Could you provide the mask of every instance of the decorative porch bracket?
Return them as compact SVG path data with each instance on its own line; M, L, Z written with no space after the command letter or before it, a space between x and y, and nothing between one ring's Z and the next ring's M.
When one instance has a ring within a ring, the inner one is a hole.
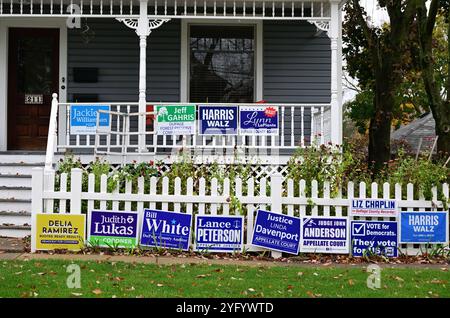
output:
M342 132L342 123L343 119L342 104L342 36L341 25L342 21L340 5L343 4L338 0L331 0L331 17L330 21L326 21L313 19L307 19L308 22L315 25L319 32L326 32L328 37L330 38L331 58L331 142L335 145L341 145L343 141Z
M146 60L147 38L151 33L151 32L170 20L171 19L153 19L148 17L147 6L149 0L140 0L140 11L139 18L117 18L118 21L124 23L128 28L134 29L140 40L140 53L139 76L139 111L142 115L139 116L139 132L143 132L138 136L139 150L140 153L146 152L146 147L145 122L146 118L145 114L146 110L146 73L147 65Z

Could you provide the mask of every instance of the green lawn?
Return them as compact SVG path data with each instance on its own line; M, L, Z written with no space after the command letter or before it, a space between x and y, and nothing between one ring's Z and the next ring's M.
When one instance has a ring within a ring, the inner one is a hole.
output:
M376 290L367 288L366 283L368 275L363 268L341 268L323 267L319 268L289 267L257 267L205 265L184 265L162 266L141 264L97 262L74 262L81 267L81 289L69 289L66 284L67 277L66 266L73 262L57 260L40 260L38 261L2 261L0 267L0 297L450 297L450 272L443 269L381 269L381 288Z

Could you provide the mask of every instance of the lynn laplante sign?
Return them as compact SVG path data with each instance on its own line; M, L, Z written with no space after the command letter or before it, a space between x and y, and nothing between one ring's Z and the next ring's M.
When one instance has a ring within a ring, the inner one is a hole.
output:
M249 106L247 107L243 106L239 108L240 112L240 129L239 131L241 135L279 135L279 122L278 124L279 112L278 107L270 106Z

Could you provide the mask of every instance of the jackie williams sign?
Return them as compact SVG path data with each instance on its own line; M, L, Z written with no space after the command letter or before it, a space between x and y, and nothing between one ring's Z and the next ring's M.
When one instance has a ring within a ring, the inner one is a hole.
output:
M242 106L244 107L240 107L240 135L279 135L278 117L279 111L278 107L268 106L252 106L246 107Z
M398 226L397 222L381 221L351 221L351 228L352 250L352 255L358 257L364 256L364 253L379 255L383 255L387 257L398 257L398 239L397 232Z
M122 212L106 211L92 210L88 216L88 241L93 244L98 246L107 247L115 246L125 248L131 248L137 246L138 226L138 212Z
M156 107L157 119L157 135L195 135L196 105L165 105Z
M140 239L140 245L145 246L184 250L185 251L189 250L189 246L191 229L192 215L184 213L145 209L142 221L142 227Z
M36 250L51 250L58 249L79 250L84 246L85 230L85 214L63 214L48 213L44 214L36 214Z
M351 201L350 214L352 216L375 217L397 217L397 204L395 200L375 199L354 199Z
M110 105L70 105L70 134L96 135L97 114L99 110L110 111ZM108 113L99 113L99 128L103 129L108 130L110 126L110 117Z
M254 227L252 242L253 245L273 250L296 255L298 254L300 239L300 219L298 218L277 213L260 210L258 210Z
M448 212L400 212L400 243L437 243L448 244Z
M324 253L349 254L348 218L344 217L334 217L330 218L324 217L303 217L301 220L302 225L301 236L301 245L300 252Z
M194 250L199 251L220 252L242 252L243 248L243 242L244 220L242 216L223 216L201 215L196 215L195 220L195 243Z
M238 115L238 106L199 106L199 131L200 135L237 135Z

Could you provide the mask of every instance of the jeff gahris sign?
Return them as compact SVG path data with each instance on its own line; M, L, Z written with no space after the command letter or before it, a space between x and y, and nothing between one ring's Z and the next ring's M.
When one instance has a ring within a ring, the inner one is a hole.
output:
M184 213L164 211L145 209L143 214L142 223L142 229L140 239L140 245L142 246L157 247L162 248L183 250L187 251L189 248L191 229L192 215Z

